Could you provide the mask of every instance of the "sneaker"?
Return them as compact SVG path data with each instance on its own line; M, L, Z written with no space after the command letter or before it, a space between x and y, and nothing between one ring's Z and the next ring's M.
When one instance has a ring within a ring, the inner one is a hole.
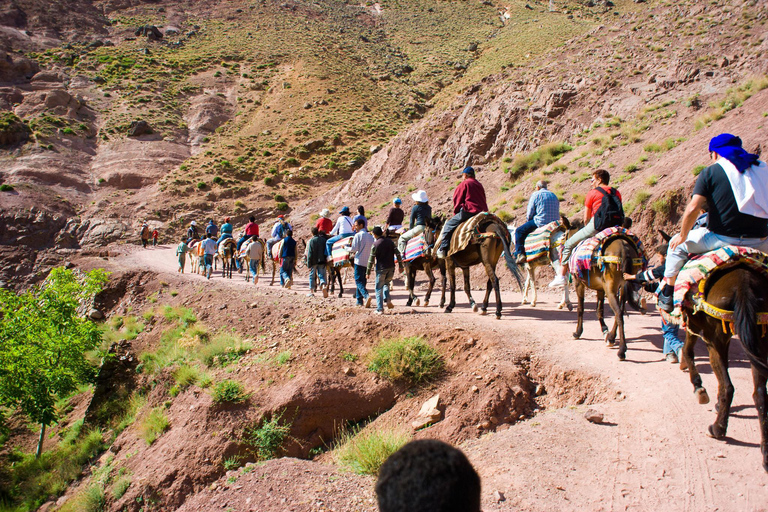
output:
M445 251L441 249L438 249L436 256L439 259L444 259L446 256Z
M307 297L314 297L314 293L310 292L308 294L307 292Z
M323 286L322 290L323 296L324 298L328 298L329 294L328 288L327 286Z
M666 354L666 358L665 358L668 363L675 364L679 363L679 360L677 356L674 352L671 352Z
M285 288L290 289L293 283L292 278L289 278L285 285Z
M554 288L563 287L566 285L566 281L564 277L564 276L557 275L549 284L548 287L550 288Z
M388 299L387 304L388 309L393 309L394 307L394 305L390 299L389 301Z
M662 293L659 293L657 303L657 309L664 311L668 313L672 313L674 308L673 295L666 295Z
M376 310L374 313L374 314L379 315L383 315L384 313L384 311L382 310Z
M365 308L370 308L372 300L372 297L369 295L365 302Z

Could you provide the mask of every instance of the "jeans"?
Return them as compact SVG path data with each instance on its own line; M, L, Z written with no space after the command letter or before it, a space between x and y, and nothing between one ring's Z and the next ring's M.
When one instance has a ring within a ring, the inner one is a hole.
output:
M281 286L284 286L287 281L292 278L293 269L295 257L284 257L280 269L280 280Z
M678 334L679 326L676 324L666 322L662 316L662 333L664 341L663 348L663 354L673 353L677 356L677 352L683 347L684 342L679 339Z
M276 237L275 238L271 238L267 240L267 258L272 258L272 249L273 245L279 242L283 238Z
M402 234L398 240L397 246L399 251L404 258L405 253L407 242L418 235L424 232L426 228L424 225L418 225L413 228L409 230Z
M204 257L204 263L206 271L206 276L210 278L210 275L212 271L213 264L213 260L214 256L209 254L205 254Z
M446 222L442 230L442 238L439 250L443 252L447 255L450 245L452 234L459 226L463 222L475 216L476 214L467 212L462 208L457 214Z
M233 238L233 236L229 233L223 233L219 238L217 241L217 246L221 244L222 241L228 238Z
M311 266L309 272L309 284L310 290L314 292L317 288L316 287L316 276L319 277L319 281L322 288L327 285L326 276L326 264L320 264Z
M349 237L354 236L354 233L348 233L346 234L342 234L329 238L326 242L326 257L330 257L332 253L332 248L334 243L342 239Z
M366 266L360 265L354 265L354 278L356 286L355 298L357 299L357 304L362 305L364 300L368 298L369 294L366 289L367 282L366 271L367 270Z
M377 311L383 311L385 302L389 302L390 298L390 294L389 290L390 284L394 276L394 268L377 270L376 272L375 291L377 303Z
M677 246L673 251L670 247L667 253L667 257L664 278L672 278L676 277L680 270L689 258L689 254L702 254L722 247L726 245L732 245L755 248L764 252L768 252L768 237L764 238L751 238L729 237L716 234L704 227L691 230L688 235L686 241Z
M256 283L258 279L258 268L259 260L251 260L250 259L249 264L250 271L253 277L253 282Z
M158 242L158 239L157 238L153 238L153 246L157 246Z
M534 220L530 220L518 227L515 232L515 246L514 255L516 256L525 253L524 246L526 237L531 233L537 229L538 227Z
M141 241L143 248L145 248L147 247L148 239L146 239L142 238Z
M571 253L576 246L582 241L599 233L594 227L594 217L586 225L586 226L567 239L564 245L560 260L563 265L567 265Z

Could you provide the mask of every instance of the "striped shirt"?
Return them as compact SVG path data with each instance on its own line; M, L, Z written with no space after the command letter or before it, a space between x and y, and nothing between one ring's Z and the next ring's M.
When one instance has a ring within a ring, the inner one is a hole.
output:
M560 218L559 201L556 195L552 192L545 189L541 189L534 192L529 201L527 209L527 220L534 220L537 227L541 227Z

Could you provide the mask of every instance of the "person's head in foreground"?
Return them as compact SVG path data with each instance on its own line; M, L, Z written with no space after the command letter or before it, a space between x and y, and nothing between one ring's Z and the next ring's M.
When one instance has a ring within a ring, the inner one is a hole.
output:
M435 440L415 440L407 444L388 458L380 468L375 490L380 512L480 512L480 478L465 455L459 450L441 441Z

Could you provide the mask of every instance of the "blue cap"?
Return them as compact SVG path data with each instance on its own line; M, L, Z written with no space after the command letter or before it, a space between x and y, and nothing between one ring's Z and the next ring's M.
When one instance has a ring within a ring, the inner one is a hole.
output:
M346 215L350 214L350 209L348 206L344 206L339 212L339 214Z
M396 204L401 204L402 202L401 198L397 197L395 197L393 203Z
M464 174L470 174L474 175L475 174L475 170L470 166L466 167L465 167L462 172Z

